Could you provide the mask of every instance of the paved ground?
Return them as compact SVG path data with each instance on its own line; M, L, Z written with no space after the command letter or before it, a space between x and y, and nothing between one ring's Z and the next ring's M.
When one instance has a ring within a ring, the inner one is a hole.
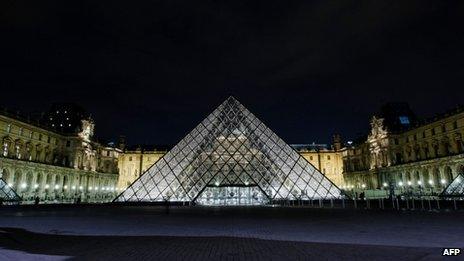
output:
M102 206L82 207L32 207L0 210L0 260L6 259L55 260L70 258L100 260L128 259L133 260L284 260L341 260L440 260L442 247L464 247L464 212L404 212L336 210L324 209L255 208L171 208L168 215L163 207L114 207Z

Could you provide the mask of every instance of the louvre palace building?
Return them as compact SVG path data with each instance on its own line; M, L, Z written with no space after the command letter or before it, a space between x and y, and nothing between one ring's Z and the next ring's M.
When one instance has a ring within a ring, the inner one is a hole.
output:
M48 112L41 115L35 119L10 112L4 109L0 111L0 132L2 143L0 162L1 179L3 184L14 190L21 198L23 202L31 202L38 197L43 202L72 202L79 198L83 202L101 202L110 200L115 196L118 177L117 162L120 150L110 146L100 144L93 139L94 123L78 106L70 104L55 104Z
M272 201L295 199L339 198L364 191L367 197L385 197L392 194L411 196L436 196L463 172L464 168L464 110L459 108L426 120L418 119L406 104L394 103L383 106L370 120L370 128L365 136L343 142L339 134L332 135L332 144L287 144L232 96L218 107L175 146L139 145L127 145L123 135L115 142L96 140L94 133L95 123L82 108L73 104L54 104L48 112L34 117L27 117L5 110L0 110L0 133L2 141L2 149L0 157L0 189L14 191L23 202L31 204L36 198L45 203L74 202L78 199L83 202L136 201L192 201L205 205L251 205L266 204Z

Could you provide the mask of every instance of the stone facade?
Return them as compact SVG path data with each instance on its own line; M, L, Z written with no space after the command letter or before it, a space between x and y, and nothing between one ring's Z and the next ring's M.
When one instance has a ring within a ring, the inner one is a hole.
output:
M364 141L343 149L344 178L348 189L386 189L391 187L404 193L434 195L440 192L460 173L464 171L464 146L462 138L464 134L464 112L462 108L458 109L425 122L425 121L400 132L391 131L384 123L384 119L379 117L373 117L371 121L371 132Z
M345 184L343 177L343 157L341 149L341 144L335 138L333 147L329 147L325 145L310 144L301 146L302 145L292 145L297 151L303 157L314 166L323 174L329 178L333 183L339 187L343 187Z
M128 149L124 150L124 153L121 153L118 160L119 176L117 187L119 191L123 191L143 173L151 166L162 157L168 151L151 148L152 149L145 149L140 147L133 149Z
M90 119L83 119L78 133L73 135L60 133L39 124L33 123L24 118L4 112L0 114L0 131L1 145L0 166L1 176L10 186L14 188L25 201L38 197L43 201L66 201L80 196L82 201L97 201L114 196L118 175L117 163L120 150L110 146L104 146L92 140L94 124Z

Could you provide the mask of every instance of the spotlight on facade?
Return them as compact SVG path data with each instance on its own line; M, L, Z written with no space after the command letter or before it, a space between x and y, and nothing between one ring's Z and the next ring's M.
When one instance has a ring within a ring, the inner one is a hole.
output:
M399 186L403 186L403 182L401 181L399 182L398 183Z
M92 190L94 188L90 186L90 187L87 188L90 190Z
M387 187L388 185L385 181L383 184L383 187Z
M433 180L429 180L428 182L431 186L432 185L434 184Z
M367 185L363 184L360 186L364 189L366 186Z
M413 182L409 181L407 182L408 186L411 186L413 184L411 183Z
M37 185L36 183L34 186L35 189L39 187L38 183Z
M45 189L48 189L49 188L49 184L46 184L45 187Z
M26 183L22 183L21 186L21 188L26 188L27 186L27 184Z
M72 189L75 190L77 188L74 186L72 186Z
M79 186L79 190L83 190L83 186Z
M215 182L215 185L218 186L219 186L219 182Z
M441 179L440 183L441 181L441 184L445 184L446 182L446 180L445 179Z
M59 185L55 185L54 187L55 189L59 189Z
M418 181L417 184L420 185L423 183L420 181Z
M66 184L63 188L66 190L68 187Z

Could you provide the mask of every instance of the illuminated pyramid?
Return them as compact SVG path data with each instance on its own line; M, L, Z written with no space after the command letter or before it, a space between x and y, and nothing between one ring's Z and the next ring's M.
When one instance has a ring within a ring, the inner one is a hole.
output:
M312 199L333 199L343 197L342 191L266 126L233 97L230 97L189 133L184 138L115 199L115 202L130 202L189 201L205 205L259 205L279 200Z
M1 178L0 179L0 199L4 201L5 202L16 201L20 201L21 199L13 189Z
M459 174L444 190L440 196L443 197L459 197L464 198L464 176L463 174Z

